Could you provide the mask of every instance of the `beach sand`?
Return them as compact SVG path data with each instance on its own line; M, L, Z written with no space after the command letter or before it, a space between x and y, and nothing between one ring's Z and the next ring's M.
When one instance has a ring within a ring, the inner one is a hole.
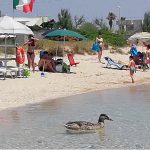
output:
M74 55L75 61L80 62L80 64L75 67L71 67L71 74L61 73L45 73L45 77L41 77L40 72L36 71L35 73L32 72L30 77L26 78L18 78L14 79L8 78L5 80L0 80L0 110L5 109L12 107L24 106L32 103L36 103L52 99L74 95L88 92L101 90L113 88L117 88L127 86L134 86L138 84L148 83L150 80L150 75L149 77L150 70L144 71L140 70L136 72L135 77L135 82L137 82L132 85L128 70L124 70L110 69L106 68L106 61L104 60L104 56L108 56L117 61L121 61L128 64L129 54L110 53L110 50L104 50L103 53L103 59L102 59L105 64L98 63L97 55ZM127 52L130 48L124 48L123 51ZM69 63L66 56L64 59L66 63ZM38 63L38 55L36 58L36 63ZM13 64L15 62L9 62L9 65ZM142 51L144 51L143 49L142 47Z

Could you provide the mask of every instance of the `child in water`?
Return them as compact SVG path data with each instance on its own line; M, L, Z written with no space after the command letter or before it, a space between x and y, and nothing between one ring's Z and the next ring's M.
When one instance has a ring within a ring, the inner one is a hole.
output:
M130 61L129 62L130 76L132 80L132 83L134 83L134 79L133 76L136 71L136 65L133 58L135 57L131 56L129 58Z

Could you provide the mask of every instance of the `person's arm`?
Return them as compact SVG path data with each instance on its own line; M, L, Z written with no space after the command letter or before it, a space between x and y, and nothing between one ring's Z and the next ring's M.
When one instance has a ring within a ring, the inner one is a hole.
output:
M146 60L148 57L148 52L146 50L146 55L145 53L146 56Z
M26 41L23 45L23 46L29 44L33 43L31 42L33 41L29 42L31 41Z
M129 63L128 67L130 68L132 63L131 62L130 60Z
M32 40L33 38L35 42L39 40L38 38L32 37Z

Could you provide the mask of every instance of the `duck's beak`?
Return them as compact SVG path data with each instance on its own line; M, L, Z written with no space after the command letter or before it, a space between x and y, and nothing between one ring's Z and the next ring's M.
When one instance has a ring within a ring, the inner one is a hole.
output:
M110 117L108 120L113 121Z

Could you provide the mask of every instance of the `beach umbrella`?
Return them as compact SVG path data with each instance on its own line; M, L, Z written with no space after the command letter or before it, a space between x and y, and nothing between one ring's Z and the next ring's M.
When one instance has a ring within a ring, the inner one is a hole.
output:
M71 40L82 40L87 39L85 37L78 33L70 30L62 29L58 29L54 30L49 30L49 32L45 35L43 35L47 38L61 37L59 38L64 40L62 41ZM61 38L62 37L64 38Z
M47 38L57 41L63 41L64 45L66 41L79 41L87 39L82 35L74 31L63 29L51 29L53 30L49 30L44 33L43 34L44 37ZM64 51L63 49L63 53L64 55ZM56 54L57 56L57 51Z
M3 16L5 17L0 17L0 35L5 35L5 59L7 54L6 52L7 50L7 37L9 37L11 35L26 35L33 34L32 30L25 25L16 21L11 17L7 16Z
M139 32L141 33L137 33L128 38L128 41L133 42L139 41L140 42L146 42L150 41L150 33L146 32Z
M13 34L18 35L22 34L20 35L26 35L33 34L32 30L25 25L16 21L11 17L7 16L3 16L5 17L0 17L0 34L10 34L15 35Z

